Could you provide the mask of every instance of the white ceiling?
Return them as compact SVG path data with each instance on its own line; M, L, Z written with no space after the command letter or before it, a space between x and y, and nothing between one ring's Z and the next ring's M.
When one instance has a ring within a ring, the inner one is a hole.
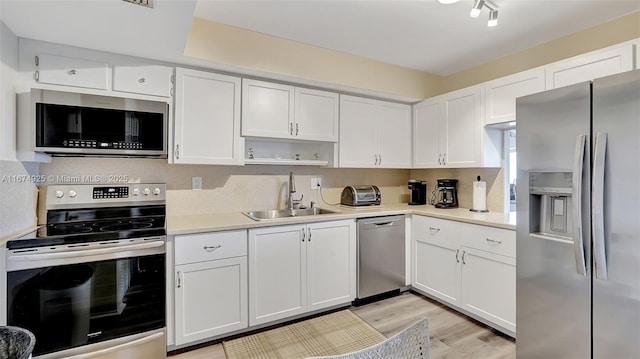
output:
M0 0L0 18L17 36L131 55L171 61L181 58L193 16L406 67L441 75L457 72L598 24L640 9L640 0L492 0L499 7L499 26L487 28L488 9L484 9L478 20L468 17L474 0L464 0L452 5L442 5L433 0L155 0L155 8L151 10L119 0Z

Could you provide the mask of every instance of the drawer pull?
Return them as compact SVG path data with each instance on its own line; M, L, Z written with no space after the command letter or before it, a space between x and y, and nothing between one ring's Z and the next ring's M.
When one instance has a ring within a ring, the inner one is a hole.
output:
M460 263L459 256L459 251L461 250L457 249L456 252L456 262L459 263Z
M70 75L76 75L77 71L74 69L72 69L67 72L69 76Z
M466 265L465 257L466 251L463 251L462 254L462 263Z
M146 79L144 77L137 80L139 81L137 82L141 83L141 84L146 82Z
M429 226L430 231L432 231L439 232L440 230L440 228L430 227Z
M179 270L177 273L177 278L176 280L177 288L181 288L181 273Z
M213 246L204 246L203 249L208 252L211 252L217 249L221 248L221 245L217 245Z
M502 243L502 241L490 239L491 238L486 238L486 241L492 244L496 244L497 245Z

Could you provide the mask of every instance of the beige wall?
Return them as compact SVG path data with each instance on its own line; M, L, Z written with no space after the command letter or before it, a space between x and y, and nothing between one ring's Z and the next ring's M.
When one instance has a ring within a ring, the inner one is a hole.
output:
M340 52L326 49L201 19L195 18L184 51L184 56L225 64L237 66L242 68L292 76L297 78L344 86L411 98L420 99L432 96L441 91L441 77Z
M451 91L547 64L584 53L638 38L640 38L640 12L636 12L617 19L612 20L588 29L525 50L476 67L458 72L443 78L443 93Z

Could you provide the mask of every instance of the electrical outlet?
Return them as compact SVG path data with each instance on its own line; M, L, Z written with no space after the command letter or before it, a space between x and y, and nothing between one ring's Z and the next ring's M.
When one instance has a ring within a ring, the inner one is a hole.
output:
M192 190L202 190L202 177L192 177Z
M313 177L315 178L311 178L311 189L320 189L321 187L321 178L317 177Z

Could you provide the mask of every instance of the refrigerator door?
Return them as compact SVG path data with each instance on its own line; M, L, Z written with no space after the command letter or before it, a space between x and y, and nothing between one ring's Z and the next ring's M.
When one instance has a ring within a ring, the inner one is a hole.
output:
M598 144L594 144L593 213L594 245L593 312L593 359L624 358L640 358L640 168L640 71L633 71L593 81L593 133L599 137ZM606 145L602 142L606 137Z
M518 146L517 177L517 290L517 359L538 358L570 359L590 357L591 317L589 248L590 244L590 171L591 83L583 83L517 99L517 118L516 133Z

